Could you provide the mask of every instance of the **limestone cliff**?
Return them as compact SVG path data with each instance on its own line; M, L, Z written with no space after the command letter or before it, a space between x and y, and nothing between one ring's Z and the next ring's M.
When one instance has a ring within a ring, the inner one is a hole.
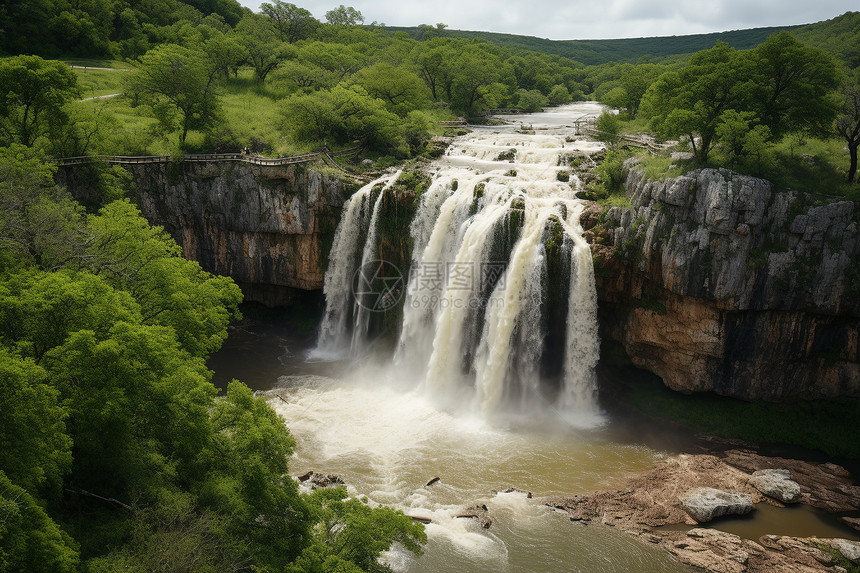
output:
M177 162L123 165L132 173L138 190L136 201L144 216L153 224L163 226L181 246L185 257L199 262L207 271L232 277L242 287L246 299L272 305L289 304L297 290L322 289L327 256L343 203L355 187L335 176L324 175L303 165L261 166L235 162ZM59 179L78 197L86 189L76 189L74 167L61 168Z
M704 169L663 181L651 181L634 168L629 174L625 190L632 207L613 207L603 214L594 234L603 237L604 246L594 245L603 338L620 342L634 363L659 375L670 388L685 391L708 391L748 399L769 399L860 396L860 238L857 207L851 202L775 191L769 182L724 170Z

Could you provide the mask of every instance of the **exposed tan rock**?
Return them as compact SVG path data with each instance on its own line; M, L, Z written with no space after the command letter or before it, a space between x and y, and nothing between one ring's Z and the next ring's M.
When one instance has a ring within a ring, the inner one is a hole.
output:
M768 535L760 539L758 543L732 534L713 529L693 529L687 532L670 532L662 539L661 546L674 555L682 562L716 573L767 573L774 572L811 573L825 571L835 573L839 568L835 567L831 555L811 545L811 541L794 538Z
M567 512L572 520L615 527L652 543L657 543L685 563L716 573L761 573L779 571L806 573L817 571L841 572L830 554L814 546L823 540L767 535L755 541L717 530L696 528L686 531L662 528L668 525L697 524L683 509L683 500L693 489L712 488L749 494L754 502L767 501L753 485L751 472L772 467L789 468L792 476L800 485L803 491L802 501L834 511L852 507L850 496L856 504L860 499L847 471L836 465L767 457L745 450L730 450L719 455L678 455L659 460L651 470L630 476L614 490L563 498L546 498L545 504ZM837 493L828 498L824 492L830 489Z
M684 510L683 501L690 492L699 488L712 488L748 494L754 503L762 500L761 495L750 483L748 474L727 464L716 456L683 454L658 461L653 470L633 476L623 484L622 489L564 498L553 498L546 500L547 504L566 511L576 520L599 520L608 521L625 530L641 532L654 527L677 524L697 525L696 521Z
M849 472L842 467L832 463L817 463L781 458L766 457L749 450L730 450L723 453L725 463L748 472L752 472L773 467L787 468L791 473L792 479L801 486L802 495L800 501L814 507L834 512L849 511L860 509L860 487L854 485Z
M712 488L697 488L688 492L682 500L682 505L691 517L699 523L708 522L718 517L729 515L744 515L753 511L752 499L751 495L724 491Z

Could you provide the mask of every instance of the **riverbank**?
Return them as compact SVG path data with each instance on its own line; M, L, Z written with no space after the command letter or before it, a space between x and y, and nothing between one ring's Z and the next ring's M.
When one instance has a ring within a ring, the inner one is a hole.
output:
M567 497L553 497L541 500L547 505L567 513L570 519L590 527L611 527L659 546L683 563L718 573L751 573L777 571L844 571L852 556L857 564L860 553L860 536L849 528L854 512L860 511L860 487L855 485L849 472L838 465L764 456L751 449L722 449L728 443L716 440L714 451L708 454L680 454L658 461L652 469L634 474L619 484L614 489ZM800 496L796 503L825 512L833 517L848 516L842 528L835 526L825 529L829 533L842 533L842 538L812 537L766 534L750 539L705 524L711 521L699 511L695 497L703 495L703 487L724 492L731 503L716 504L715 514L725 511L737 513L755 512L756 503L785 509L787 519L791 519L791 510L778 498L781 494L765 487L752 473L768 469L788 470L791 480L799 486ZM743 497L748 505L738 502Z

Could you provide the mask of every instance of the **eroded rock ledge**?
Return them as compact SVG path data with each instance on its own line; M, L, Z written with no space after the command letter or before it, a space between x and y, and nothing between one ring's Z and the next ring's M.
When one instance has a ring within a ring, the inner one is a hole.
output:
M598 526L612 526L662 547L683 562L714 572L733 573L784 571L807 572L840 570L832 555L820 546L833 544L830 540L807 539L769 535L755 541L717 530L695 527L699 524L684 507L684 501L693 490L709 488L751 497L754 503L766 502L778 506L783 505L777 500L763 495L755 486L754 471L775 468L788 470L792 479L798 483L802 492L800 501L813 507L838 512L860 510L860 487L853 485L850 474L841 466L762 456L750 450L730 450L717 455L685 454L664 458L652 470L629 477L612 490L583 495L545 499L543 503L569 514L572 520ZM687 531L663 527L685 525L693 527Z
M123 166L132 173L138 192L136 202L145 217L153 224L163 226L179 244L186 258L197 261L208 272L230 276L241 286L246 299L274 306L289 304L298 290L322 289L327 256L345 199L357 188L336 176L322 174L304 165L264 166L236 162L216 161L186 162L179 160L171 163L131 164ZM58 178L78 199L85 199L88 192L85 173L72 166L59 168Z
M860 395L860 234L855 203L775 191L769 182L724 170L702 169L665 181L651 181L634 168L629 174L625 188L631 207L615 207L583 223L592 232L603 338L620 342L635 365L658 374L670 388L682 391L709 391L746 399L778 400L792 397L815 398Z

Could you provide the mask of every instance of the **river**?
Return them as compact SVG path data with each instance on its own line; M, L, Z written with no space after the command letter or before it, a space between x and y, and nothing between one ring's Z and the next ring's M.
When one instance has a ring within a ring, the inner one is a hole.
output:
M577 494L611 487L630 473L649 469L659 457L678 452L669 439L648 440L649 433L609 414L599 400L595 371L599 350L592 262L578 222L584 204L574 196L581 183L568 173L571 157L601 149L602 144L574 136L575 122L601 113L598 103L578 103L537 114L510 117L508 126L481 127L458 139L431 168L433 183L422 196L410 230L415 244L410 273L375 261L382 196L400 174L389 173L356 193L347 204L332 247L325 291L327 306L316 332L296 330L290 320L253 322L232 332L224 348L210 360L218 384L236 376L264 394L296 438L297 448L289 469L296 476L309 472L337 474L347 483L349 492L425 520L429 541L421 558L395 548L383 557L394 571L416 573L467 572L672 572L691 571L655 546L609 527L580 524L540 502L544 496ZM371 343L373 316L381 304L386 309L403 305L394 352L382 352ZM492 525L484 529L478 519L457 517L475 506L485 506ZM356 292L370 268L369 285L384 277L383 288Z

